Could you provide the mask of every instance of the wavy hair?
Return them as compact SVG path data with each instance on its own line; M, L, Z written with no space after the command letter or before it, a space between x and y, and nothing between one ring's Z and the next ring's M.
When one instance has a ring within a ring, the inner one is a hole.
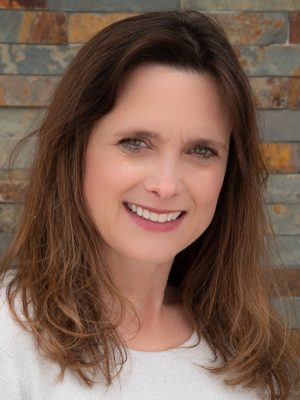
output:
M61 366L61 378L68 367L88 385L92 385L99 372L103 375L108 386L119 373L126 359L126 347L115 330L122 317L125 301L115 286L101 253L101 237L88 212L83 190L85 151L90 132L95 122L111 110L126 73L142 63L157 63L180 69L208 73L215 78L226 103L233 125L227 170L214 217L209 227L197 240L176 256L167 283L178 290L185 308L195 322L198 333L205 337L214 352L222 361L211 368L212 373L223 374L228 385L242 384L246 387L261 387L268 391L272 400L286 398L298 377L296 358L287 328L272 309L270 302L268 250L265 239L270 227L264 209L263 193L266 179L266 172L260 152L254 97L235 53L222 29L209 14L192 11L168 11L142 14L114 23L97 34L82 47L65 73L52 98L45 117L39 129L31 135L37 137L37 147L23 198L23 209L14 240L1 260L0 275L2 280L13 264L17 266L7 288L7 295L11 310L17 320L34 335L43 354ZM111 315L107 301L108 297L121 305L120 315ZM25 322L20 319L15 302L18 294Z

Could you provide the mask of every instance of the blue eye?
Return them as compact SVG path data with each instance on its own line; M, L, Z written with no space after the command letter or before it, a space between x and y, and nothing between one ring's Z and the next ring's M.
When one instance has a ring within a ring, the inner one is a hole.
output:
M217 156L217 152L216 151L209 148L210 147L202 146L195 146L192 152L198 156L203 159L209 159Z
M146 147L146 145L144 141L140 139L134 138L128 138L120 141L120 145L127 150L131 152L136 153L140 152L142 149Z
M144 140L136 138L125 138L127 139L122 139L119 143L124 149L132 153L139 153L148 148L149 148L149 146ZM195 155L200 158L206 160L208 160L218 155L216 151L206 146L202 145L197 145L199 146L195 146L191 149L190 153Z

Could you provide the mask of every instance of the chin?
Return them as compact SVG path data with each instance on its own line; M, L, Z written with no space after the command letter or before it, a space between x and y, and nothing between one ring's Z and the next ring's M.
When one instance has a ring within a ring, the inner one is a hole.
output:
M158 254L158 253L156 249L156 255L154 250L149 253L144 253L146 252L124 255L123 258L126 259L130 259L141 263L148 264L155 264L172 263L176 255L177 254Z

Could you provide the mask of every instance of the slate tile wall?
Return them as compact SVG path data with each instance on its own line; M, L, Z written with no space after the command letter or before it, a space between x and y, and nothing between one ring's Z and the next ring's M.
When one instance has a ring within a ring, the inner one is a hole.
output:
M293 317L296 326L300 328L299 318L300 306L300 4L299 0L220 0L151 0L87 0L83 1L63 0L0 0L0 252L6 247L14 232L14 204L18 179L24 178L30 155L30 147L17 161L13 174L16 179L15 186L8 183L7 157L12 146L41 118L43 110L51 93L63 72L82 44L95 33L112 22L143 11L190 8L214 12L223 25L248 75L259 100L259 113L262 120L262 150L270 175L266 203L279 243L280 254L287 266L286 277L290 287L292 297L277 302L279 308L288 301L294 300L297 312ZM274 259L274 274L279 261Z

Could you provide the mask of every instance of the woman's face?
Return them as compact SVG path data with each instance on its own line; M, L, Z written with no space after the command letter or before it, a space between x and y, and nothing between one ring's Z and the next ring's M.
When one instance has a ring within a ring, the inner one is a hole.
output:
M224 103L215 81L210 75L184 71L160 65L142 65L130 72L121 89L114 108L96 123L89 138L86 155L84 190L90 213L109 251L122 259L158 263L172 261L176 254L196 240L206 229L212 220L223 181L227 163L231 127Z

